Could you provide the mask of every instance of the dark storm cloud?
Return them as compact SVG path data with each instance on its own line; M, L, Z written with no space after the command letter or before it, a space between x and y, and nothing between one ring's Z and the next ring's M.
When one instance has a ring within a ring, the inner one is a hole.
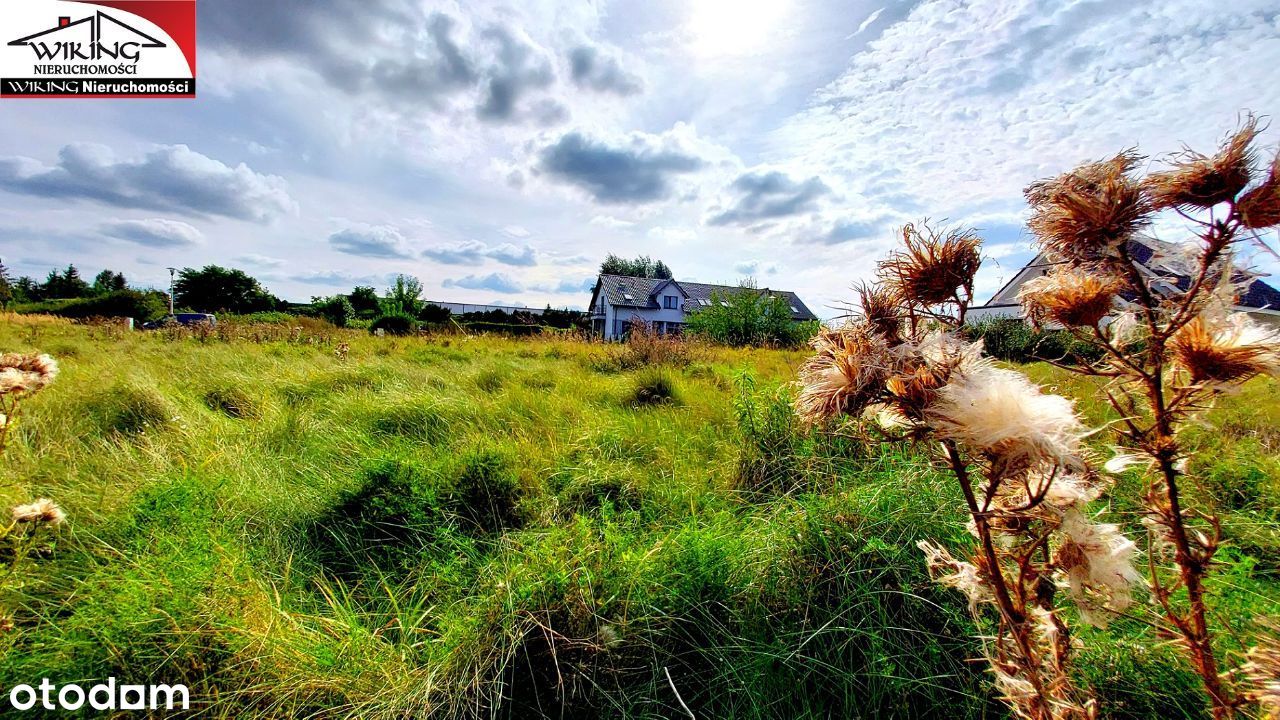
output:
M730 191L737 196L731 207L712 216L707 222L711 225L748 225L795 215L815 210L819 199L830 193L830 188L816 176L800 182L779 171L760 172L750 171L739 176L730 186Z
M572 80L579 86L599 92L605 92L626 96L642 92L644 85L639 76L626 70L619 59L615 56L607 54L599 48L591 45L582 45L573 49L569 56Z
M516 27L494 24L466 34L458 18L441 12L426 12L406 0L328 0L308 1L223 0L202 4L201 27L211 45L247 56L285 58L313 70L331 86L346 93L373 96L395 107L422 106L438 110L456 102L474 102L476 115L487 122L502 123L529 119L543 125L559 122L568 114L556 103L521 103L524 98L552 87L556 79L549 53Z
M538 166L540 170L557 179L584 189L598 202L609 204L637 204L669 199L674 193L672 177L701 169L705 163L700 157L684 151L658 147L652 142L636 141L615 145L591 139L578 132L570 132L540 152Z

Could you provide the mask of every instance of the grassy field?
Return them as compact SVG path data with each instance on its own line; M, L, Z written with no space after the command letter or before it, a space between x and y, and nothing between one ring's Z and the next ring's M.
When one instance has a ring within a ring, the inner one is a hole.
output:
M32 400L1 469L0 506L51 496L67 510L69 523L4 589L0 601L17 626L0 634L0 687L50 677L56 684L104 678L189 685L199 717L444 718L674 718L725 718L1000 717L963 599L929 582L915 542L929 537L958 548L967 544L957 492L921 455L804 435L791 418L787 393L801 353L700 349L672 364L642 364L613 347L561 340L476 338L382 339L351 333L266 336L234 342L121 333L51 322L24 324L11 317L0 326L0 350L40 350L57 356L64 370L55 385ZM1197 492L1224 512L1230 545L1213 589L1223 627L1241 629L1254 616L1280 612L1280 413L1275 384L1259 382L1224 400L1217 429L1198 429L1192 473L1204 480ZM1202 717L1196 683L1137 619L1121 619L1108 632L1084 631L1080 673L1101 697L1104 717ZM1093 423L1107 420L1093 387L1046 366L1026 367L1037 380L1075 396ZM1133 527L1139 479L1126 477L1103 510ZM338 341L351 344L345 359L334 354Z

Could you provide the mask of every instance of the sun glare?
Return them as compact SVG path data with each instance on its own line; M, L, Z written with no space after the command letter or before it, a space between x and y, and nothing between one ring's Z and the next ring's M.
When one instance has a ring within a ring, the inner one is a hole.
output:
M698 54L704 56L716 56L750 54L768 44L773 33L789 9L789 3L784 0L696 0L693 4L688 27L692 36L692 48Z

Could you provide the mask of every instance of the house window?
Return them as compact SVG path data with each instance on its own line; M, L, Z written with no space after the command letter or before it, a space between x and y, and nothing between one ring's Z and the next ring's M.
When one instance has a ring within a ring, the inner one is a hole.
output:
M664 309L678 309L678 297L674 296L664 296Z

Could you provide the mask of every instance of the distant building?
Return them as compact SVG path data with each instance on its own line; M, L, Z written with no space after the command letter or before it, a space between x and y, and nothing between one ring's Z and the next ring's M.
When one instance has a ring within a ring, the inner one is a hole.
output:
M818 319L793 292L767 289L755 289L654 278L633 277L601 274L594 287L588 313L593 333L609 340L624 337L635 324L644 323L659 334L677 334L681 332L690 314L712 306L714 295L721 297L740 292L754 292L783 298L788 303L794 322Z
M1038 255L1003 286L985 305L970 309L966 316L968 323L994 318L1023 318L1023 311L1017 295L1025 282L1049 273L1059 262L1051 260L1044 254ZM1140 269L1152 280L1152 286L1157 292L1170 293L1190 287L1192 278L1166 265L1162 259L1168 253L1162 253L1160 242L1149 240L1130 240L1129 245L1130 254L1138 262ZM1255 319L1268 324L1280 325L1280 292L1265 282L1255 279L1247 285L1234 310L1247 313Z
M447 309L454 315L459 315L473 313L484 313L494 311L499 311L511 314L518 312L527 313L533 315L542 315L546 308L536 308L513 305L474 304L439 301L425 301L425 305L433 305Z

